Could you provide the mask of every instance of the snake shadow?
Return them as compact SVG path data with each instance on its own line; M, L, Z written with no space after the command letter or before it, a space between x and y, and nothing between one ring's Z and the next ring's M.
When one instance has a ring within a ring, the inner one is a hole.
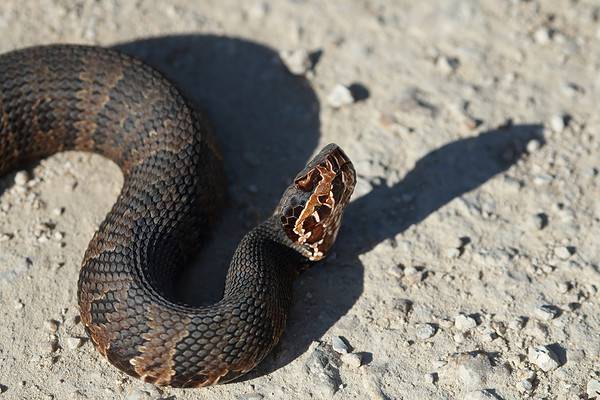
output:
M150 38L117 45L118 49L142 59L162 71L182 89L210 118L222 149L230 188L228 205L213 237L181 280L182 298L194 305L218 301L222 295L228 262L238 242L248 229L270 215L284 189L317 149L320 136L319 101L306 79L289 74L274 50L266 46L238 38L196 34ZM375 185L369 193L355 200L349 205L335 250L336 257L305 272L296 283L294 304L282 342L246 379L266 374L285 366L305 352L312 342L319 339L352 308L363 291L364 269L358 257L384 240L395 237L454 199L476 188L515 163L526 153L525 144L532 138L541 138L541 125L510 125L449 143L425 155L399 183L393 186Z

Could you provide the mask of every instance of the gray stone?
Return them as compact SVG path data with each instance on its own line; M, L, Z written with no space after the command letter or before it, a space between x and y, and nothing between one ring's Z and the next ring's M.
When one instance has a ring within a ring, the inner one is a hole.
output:
M334 395L342 382L340 376L338 368L330 359L323 345L319 344L308 358L304 366L305 372L310 375L314 383L314 389L321 397L330 397Z
M419 324L416 328L415 334L418 339L425 340L430 338L434 336L437 330L435 326L431 324L426 323L424 324Z
M349 348L344 339L339 336L333 336L331 339L332 347L334 351L341 354L345 354L349 353Z
M463 314L460 314L455 317L454 325L458 330L462 331L466 331L471 329L477 326L477 323L475 319L467 315Z

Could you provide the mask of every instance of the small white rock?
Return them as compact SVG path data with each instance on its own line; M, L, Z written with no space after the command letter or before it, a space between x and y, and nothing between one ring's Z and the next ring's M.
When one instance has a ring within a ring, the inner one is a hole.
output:
M568 247L564 246L560 246L554 249L554 254L560 259L565 260L571 257L572 256L572 252L571 251Z
M560 115L556 115L551 118L550 123L551 130L557 133L561 133L564 130L565 126L565 120L564 116Z
M458 59L450 57L444 56L439 56L436 61L436 66L440 72L446 75L450 74L456 70L460 64Z
M25 186L30 179L29 174L25 171L20 171L15 174L14 181L17 186Z
M541 148L541 143L540 141L536 139L533 139L528 142L526 147L528 152L530 153L534 153L535 152Z
M52 333L54 333L57 331L59 326L59 322L53 319L52 319L45 321L45 325L46 329Z
M477 326L477 323L475 319L467 315L463 314L460 314L455 317L454 325L458 330L462 331L466 331L473 328Z
M446 257L449 258L458 258L460 255L461 254L460 249L456 248L449 248L447 249L446 250Z
M345 354L349 353L349 349L348 346L344 340L339 336L333 336L331 340L333 350L341 354Z
M555 318L558 314L558 309L550 305L545 304L536 308L535 311L536 316L541 319L547 321L549 321Z
M536 43L541 44L545 44L549 42L551 38L550 32L548 28L544 27L541 27L534 32L533 37Z
M537 366L545 372L553 370L559 367L558 358L554 352L545 346L539 346L535 347L530 347L528 351L528 360L533 364Z
M70 337L66 339L66 347L72 350L79 348L84 342L84 339L77 337Z
M600 398L600 381L596 379L591 379L587 382L587 386L586 391L589 398Z
M279 53L280 57L287 68L292 74L297 75L304 75L311 69L312 65L309 53L304 49L298 49L294 50L286 50Z
M425 383L431 385L435 383L437 375L434 373L428 373L424 375L424 379Z
M327 101L330 106L334 108L339 108L346 105L352 104L355 101L349 88L341 84L337 84L330 93L327 98Z
M424 323L426 324L420 324L416 329L415 334L418 339L424 340L430 338L434 336L437 330L436 329L432 324Z

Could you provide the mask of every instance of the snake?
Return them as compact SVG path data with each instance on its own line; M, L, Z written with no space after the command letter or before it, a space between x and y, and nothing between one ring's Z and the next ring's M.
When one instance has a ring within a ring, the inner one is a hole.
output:
M345 208L356 184L356 172L348 156L335 144L328 144L293 178L272 214L244 235L234 252L227 273L222 299L209 305L192 305L178 299L176 277L209 235L218 219L219 207L226 200L226 183L223 159L209 121L161 72L133 57L106 47L68 44L53 44L14 50L0 55L0 176L58 152L73 150L97 153L114 162L123 173L123 185L115 203L99 225L84 254L78 280L77 297L81 321L96 350L124 373L155 385L188 388L230 382L256 367L281 340L292 302L293 281L301 272L326 256L336 240Z

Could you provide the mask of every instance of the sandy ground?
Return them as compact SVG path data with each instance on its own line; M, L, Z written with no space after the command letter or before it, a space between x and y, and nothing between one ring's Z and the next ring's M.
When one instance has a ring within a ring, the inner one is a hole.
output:
M122 179L117 167L97 156L75 153L56 155L0 181L0 399L472 399L588 399L600 389L599 237L600 231L600 120L597 103L600 96L600 5L592 0L382 1L237 1L229 0L127 1L5 0L0 3L0 51L45 43L72 42L116 46L164 70L212 119L224 154L230 185L230 205L214 238L181 283L190 302L218 299L230 253L246 230L271 212L287 182L323 144L337 141L354 161L360 180L332 257L303 275L296 285L294 308L282 343L246 381L202 390L158 389L126 377L102 359L85 337L76 306L76 283L80 261L89 239L118 194ZM310 53L308 69L299 51L286 68L279 54L300 49Z

